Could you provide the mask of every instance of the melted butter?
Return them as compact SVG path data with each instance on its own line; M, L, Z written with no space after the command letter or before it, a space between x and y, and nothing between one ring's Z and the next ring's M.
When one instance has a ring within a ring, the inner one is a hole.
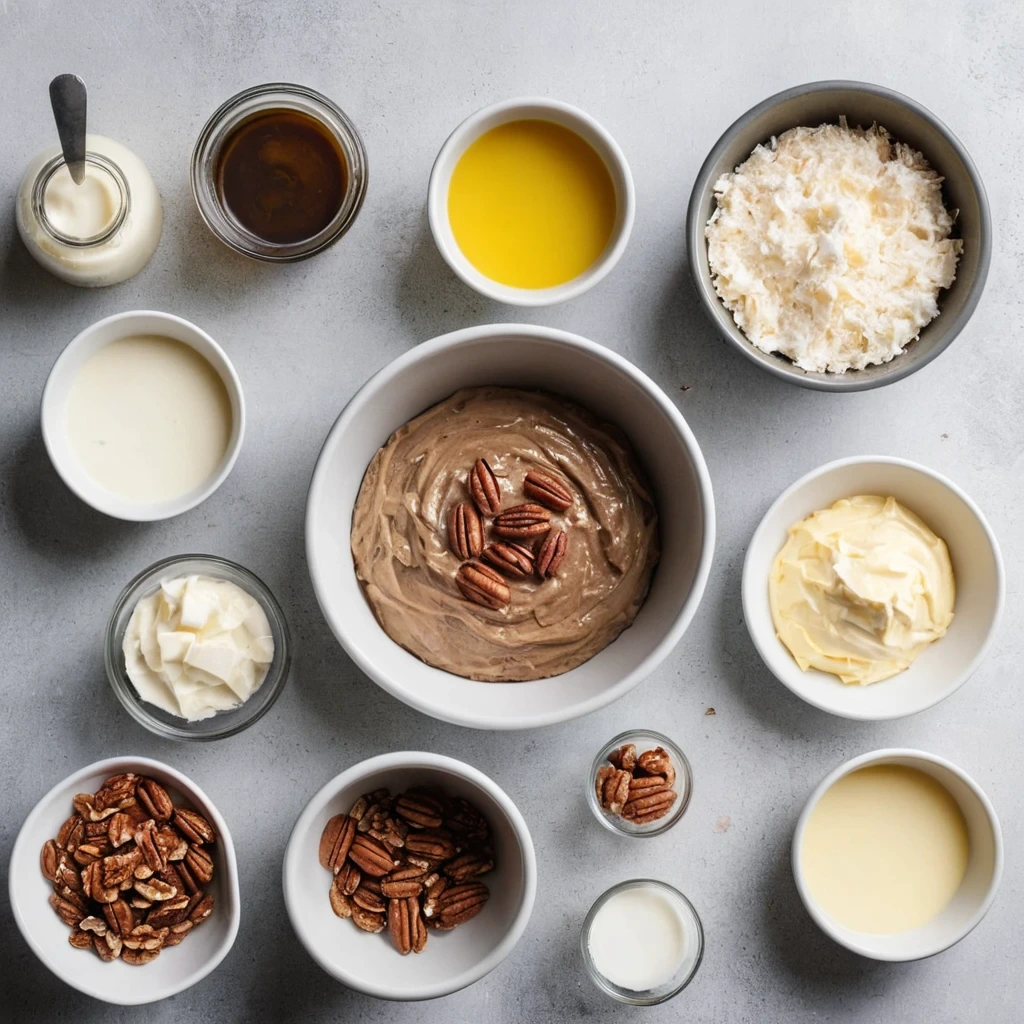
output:
M880 765L860 769L838 780L822 797L809 818L800 851L801 863L810 894L823 910L843 926L865 933L890 934L918 928L937 916L953 899L966 873L970 842L964 817L955 799L934 777L902 765Z
M506 286L535 289L557 286L575 278L589 268L602 253L612 233L616 215L616 201L613 181L601 157L581 136L563 126L543 120L519 120L494 127L472 143L458 161L449 185L448 214L455 239L467 259L484 275Z

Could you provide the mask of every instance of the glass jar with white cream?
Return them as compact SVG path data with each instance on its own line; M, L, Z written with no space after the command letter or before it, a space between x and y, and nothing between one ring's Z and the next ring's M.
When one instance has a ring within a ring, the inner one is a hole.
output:
M162 229L162 207L155 183L143 162L123 145L100 135L88 134L84 180L79 184L74 183L59 146L49 147L33 157L21 181L16 200L16 220L20 236L33 258L50 273L75 286L94 287L113 285L136 275L149 260L159 241Z
M581 951L588 974L599 988L614 999L630 1005L655 1005L669 1000L685 988L695 976L703 957L704 939L701 921L690 901L669 884L651 879L633 879L614 886L597 899L584 922L581 938Z

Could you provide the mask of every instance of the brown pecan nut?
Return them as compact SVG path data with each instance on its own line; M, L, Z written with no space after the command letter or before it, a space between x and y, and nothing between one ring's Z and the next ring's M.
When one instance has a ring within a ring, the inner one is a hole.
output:
M112 903L104 906L103 911L105 919L109 928L122 935L128 934L135 925L134 917L130 906L122 897Z
M359 823L370 809L378 807L389 798L389 791L385 788L381 788L371 793L365 794L358 799L349 812L349 816Z
M73 903L63 898L56 893L52 893L49 898L50 905L65 924L71 926L76 926L86 915L80 907Z
M181 894L156 906L148 914L144 923L154 929L168 928L172 925L179 924L187 918L190 899L187 894Z
M69 943L74 947L80 949L93 949L93 937L91 933L83 932L76 928L72 928L69 934Z
M502 537L517 540L533 538L549 532L551 525L551 513L541 505L526 503L503 512L494 519L492 527L495 534Z
M636 762L639 769L651 776L662 776L670 787L674 784L676 777L676 772L668 752L659 746L653 749L646 751L640 755Z
M119 889L117 885L107 887L103 882L104 871L102 862L97 860L87 866L82 873L83 893L89 898L98 903L104 904L113 902L119 897Z
M326 869L337 873L343 864L355 837L357 821L351 815L337 814L329 820L322 833L319 846L319 859L322 866Z
M439 913L441 899L451 883L447 878L438 875L433 881L427 884L423 904L423 917L429 921L437 917Z
M136 881L133 888L142 898L151 902L163 902L174 898L178 893L176 887L165 882L158 878L154 877L144 881Z
M374 913L384 913L387 908L387 903L383 896L371 888L367 883L363 883L355 892L352 897L353 904Z
M389 873L398 863L384 845L377 840L367 835L358 834L352 843L348 856L361 870L364 874L374 878L380 878Z
M443 868L445 874L455 882L464 882L483 874L493 869L494 863L492 856L480 851L472 851L463 854L449 861Z
M40 860L40 866L43 874L46 879L52 882L56 880L57 874L58 866L62 858L62 851L60 851L55 840L49 839L44 845L41 851Z
M191 845L183 863L188 869L194 879L200 886L204 886L212 880L214 872L214 863L211 855L201 846Z
M61 854L58 860L56 874L53 880L56 888L67 887L79 893L82 889L82 880L76 866L68 862L65 854Z
M192 930L194 926L191 921L185 920L179 924L171 926L167 936L164 941L164 948L175 946L181 943L188 932Z
M481 555L481 559L487 564L507 576L516 579L528 578L534 572L534 555L531 549L523 545L512 543L497 542L485 548Z
M644 795L648 795L657 791L670 788L662 776L635 776L630 780L628 801Z
M216 834L211 824L200 814L192 810L184 808L177 808L174 814L173 823L186 839L196 844L209 844L215 842Z
M406 847L409 852L426 858L432 861L444 861L454 856L456 852L456 848L450 832L440 829L422 829L412 833L408 836Z
M539 578L546 579L554 577L557 573L566 555L568 539L567 534L560 529L549 533L540 546L536 558L536 572Z
M361 930L373 933L378 933L384 930L385 924L385 915L381 913L376 913L369 911L353 903L352 908L352 920Z
M72 856L76 862L83 867L87 866L100 859L104 856L104 847L98 844L88 843L82 843L76 849Z
M334 876L329 893L329 901L333 912L340 918L350 918L352 915L352 910L351 895L344 892L338 881L341 875Z
M121 959L126 963L135 966L140 966L153 962L160 954L160 949L142 949L134 950L126 948L121 952Z
M96 805L94 794L77 794L73 799L73 805L80 816L87 822L98 822L110 817L119 809L115 807L101 808Z
M437 916L440 929L449 930L475 917L482 909L489 896L489 891L483 883L473 881L454 885L448 888L440 898Z
M152 818L159 822L169 821L174 811L174 806L169 795L164 787L154 779L148 778L141 778L136 787L136 794L138 801Z
M468 485L470 493L481 515L488 516L497 515L501 509L501 493L497 478L488 463L482 458L478 458L469 474Z
M411 952L421 952L426 945L427 937L426 927L421 916L418 900L414 898L390 899L387 910L387 926L395 948L400 954L405 955Z
M632 778L631 774L624 770L614 770L612 774L608 776L605 782L601 803L604 808L614 814L620 814L629 796L629 785Z
M157 950L161 948L167 933L169 929L156 929L147 923L133 928L129 935L123 936L124 947L129 950Z
M495 610L507 607L511 600L511 591L504 579L493 569L479 562L473 561L463 563L456 574L455 581L459 589L465 598L478 605Z
M395 812L411 825L421 828L436 828L442 824L443 806L441 801L431 794L420 791L411 790L399 796L395 804Z
M90 911L88 900L84 892L84 888L80 879L78 889L62 884L58 881L54 886L54 894L59 898L71 904L76 907L81 911L83 916L86 916Z
M107 835L110 844L116 849L132 841L135 834L135 828L129 816L123 811L119 811L109 818Z
M175 862L183 860L187 854L189 843L183 836L170 826L162 826L156 833L154 840L164 859L170 862Z
M631 743L627 743L618 748L608 755L608 761L617 768L632 772L635 768L637 763L637 757L635 745Z
M62 825L56 837L56 842L59 847L71 853L83 839L85 831L85 823L79 814L75 813L68 818Z
M120 886L126 881L134 878L134 870L138 862L142 859L142 855L138 847L133 847L125 852L113 854L104 858L101 862L103 872L102 877L104 886L109 887Z
M525 476L522 487L525 496L550 509L560 512L566 511L573 503L573 494L562 481L552 475L536 471L530 471Z
M472 504L462 501L451 508L448 515L448 537L450 547L458 558L465 560L479 555L483 547L483 529L480 517Z
M89 931L101 936L105 935L108 927L105 921L95 916L88 916L79 922L78 927L83 931Z
M133 773L122 773L108 778L95 795L95 804L97 808L103 808L114 807L117 811L135 802L135 789L139 777Z
M198 901L192 904L189 913L188 918L193 925L197 926L205 921L211 916L214 905L214 896L211 892L207 894L199 894L201 897Z
M362 880L362 874L358 867L350 862L346 862L339 871L335 877L340 892L347 896L351 896L359 886Z
M110 962L116 959L123 952L121 938L112 931L108 931L104 936L93 935L93 945L95 950L102 960Z
M141 855L141 859L155 872L161 871L166 865L166 860L156 841L157 827L154 820L149 819L143 825L136 829L135 836L135 843Z
M622 810L622 816L636 824L644 824L657 820L667 814L677 799L677 794L671 789L664 787L630 799L624 806Z
M382 880L381 884L382 896L393 900L398 899L415 898L421 895L423 890L422 882L415 879L405 880L393 880L390 876Z

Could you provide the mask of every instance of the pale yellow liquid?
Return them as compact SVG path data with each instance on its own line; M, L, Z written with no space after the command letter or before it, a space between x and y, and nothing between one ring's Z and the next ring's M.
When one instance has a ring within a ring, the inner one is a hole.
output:
M552 287L568 282L588 269L600 257L611 235L616 215L615 189L607 167L597 152L580 135L555 123L531 118L495 126L471 144L458 161L449 184L448 213L455 240L470 263L484 275L506 286L534 289Z
M883 765L860 769L840 779L822 797L809 818L800 850L801 863L811 898L838 923L859 932L889 934L915 929L937 916L951 902L965 875L969 853L969 839L964 817L955 799L938 781L923 772L900 765Z
M101 348L82 366L71 385L67 406L67 429L70 443L85 471L105 489L132 500L151 502L178 498L211 479L228 449L233 423L230 401L225 385L212 365L190 346L163 336L136 336L115 341Z

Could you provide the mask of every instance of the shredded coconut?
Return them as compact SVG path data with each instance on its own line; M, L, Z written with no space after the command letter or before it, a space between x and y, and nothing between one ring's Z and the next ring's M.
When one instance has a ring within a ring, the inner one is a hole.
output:
M941 177L910 146L893 142L884 128L850 129L843 117L838 125L794 128L756 149L734 173L723 174L714 186L718 206L705 229L714 287L748 339L764 352L780 352L806 371L839 373L890 361L918 336L921 329L939 314L938 293L952 284L963 242L950 238L954 217L942 204Z

